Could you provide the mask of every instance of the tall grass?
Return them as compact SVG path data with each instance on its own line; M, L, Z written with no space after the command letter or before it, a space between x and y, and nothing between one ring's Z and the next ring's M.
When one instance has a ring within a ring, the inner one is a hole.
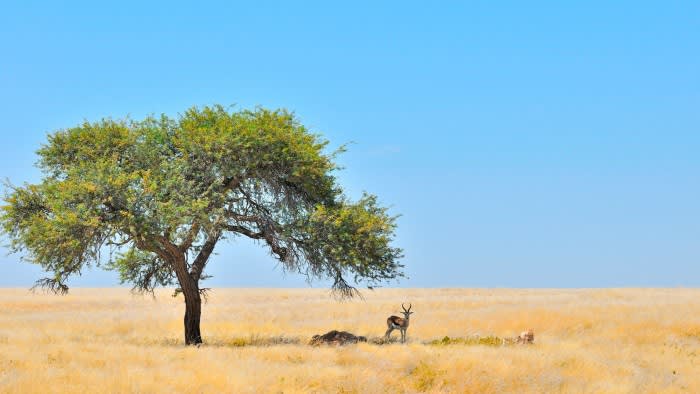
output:
M204 306L202 327L205 343L201 348L184 347L182 337L183 300L170 297L172 290L159 291L155 298L131 295L127 289L74 289L69 296L35 295L23 289L0 289L0 393L76 392L446 392L650 392L700 392L700 289L525 290L449 289L386 289L364 292L365 300L337 303L324 290L215 289ZM398 314L401 302L412 302L413 308L406 346L396 342L398 331L389 342L381 340L389 314ZM335 328L370 338L369 342L337 348L307 346L309 338ZM535 332L535 345L516 345L506 340L531 327Z

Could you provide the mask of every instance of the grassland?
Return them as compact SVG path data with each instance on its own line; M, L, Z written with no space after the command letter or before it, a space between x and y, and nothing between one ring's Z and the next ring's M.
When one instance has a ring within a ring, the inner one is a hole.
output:
M344 392L476 392L631 392L700 392L700 289L511 290L507 289L386 289L363 293L366 300L338 303L322 290L215 289L204 307L202 329L206 344L198 349L182 346L183 298L170 298L171 290L158 291L156 298L131 295L127 289L73 289L67 297L30 293L24 289L0 289L0 393L88 392ZM370 337L382 336L388 314L397 314L403 301L412 303L414 312L408 332L409 344L381 345L366 343L338 348L306 346L309 337L335 328ZM535 345L499 345L494 341L473 338L507 338L531 327L535 332Z

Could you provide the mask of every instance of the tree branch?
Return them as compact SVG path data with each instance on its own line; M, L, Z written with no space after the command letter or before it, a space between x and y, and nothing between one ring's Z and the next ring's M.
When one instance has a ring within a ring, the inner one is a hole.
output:
M177 247L183 254L190 248L200 230L201 227L198 222L194 222L188 234L181 244Z
M39 288L42 288L55 294L63 295L67 294L69 289L67 285L63 282L61 278L43 278L36 281L34 286L31 287L32 292Z
M138 238L134 238L135 246L139 249L146 251L151 252L157 255L162 259L167 262L171 263L171 258L168 253L164 250L154 245L153 242L147 242Z
M226 218L232 219L237 221L246 222L253 222L258 223L261 219L259 216L255 215L246 215L238 214L229 210L224 211Z
M227 230L248 236L249 238L256 239L263 239L266 235L262 232L254 232L248 228L238 225L229 225L227 224L223 226Z
M198 234L201 229L201 225L195 221L189 231L187 235L180 245L177 246L181 253L185 253L192 245ZM242 180L242 177L231 177L225 178L222 182L224 192L238 187ZM208 208L210 209L215 206L211 203Z
M223 184L224 186L224 190L231 190L237 187L241 183L242 179L242 177L228 177L230 178L225 178Z
M108 241L106 244L106 245L111 246L115 246L119 247L123 246L127 244L133 240L131 236L128 236L127 238L121 241Z
M256 209L264 213L269 216L270 215L271 215L270 211L266 207L262 205L257 203L254 198L251 197L250 194L241 187L238 187L238 191L240 191L242 195L243 194L245 198L247 203L251 205Z
M273 252L278 256L281 261L285 261L289 254L288 248L279 246L274 231L270 230L271 225L259 232L254 232L248 228L238 225L225 224L224 228L230 231L245 235L253 239L264 239Z
M165 236L156 236L155 239L160 244L167 255L170 256L170 260L177 261L184 261L184 253L180 251L180 249Z
M190 275L195 282L198 283L204 268L220 236L220 233L216 233L218 234L210 235L192 264Z

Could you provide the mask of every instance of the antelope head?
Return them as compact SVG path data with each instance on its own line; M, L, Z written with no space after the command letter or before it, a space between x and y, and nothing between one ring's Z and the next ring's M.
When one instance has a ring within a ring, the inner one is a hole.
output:
M403 312L401 312L406 320L409 320L409 315L414 313L410 311L412 306L410 303L408 308L407 310L403 303L402 302L402 306Z

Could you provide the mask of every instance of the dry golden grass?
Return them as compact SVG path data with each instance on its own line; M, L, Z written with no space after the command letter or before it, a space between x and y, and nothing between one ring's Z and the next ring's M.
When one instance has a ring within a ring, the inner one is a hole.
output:
M68 392L415 392L485 393L490 392L634 392L700 392L700 289L517 290L429 289L387 289L364 293L366 299L338 304L323 290L216 289L204 307L202 328L206 344L199 349L182 346L182 298L172 299L170 289L157 293L157 298L134 296L125 289L73 289L67 297L33 294L23 289L0 289L0 392L21 393ZM407 345L363 343L339 348L306 346L310 336L337 329L371 337L382 336L388 314L397 314L403 301L414 303ZM512 337L529 328L535 328L535 345L494 346L489 342L468 340L475 337ZM439 341L446 336L462 340Z

